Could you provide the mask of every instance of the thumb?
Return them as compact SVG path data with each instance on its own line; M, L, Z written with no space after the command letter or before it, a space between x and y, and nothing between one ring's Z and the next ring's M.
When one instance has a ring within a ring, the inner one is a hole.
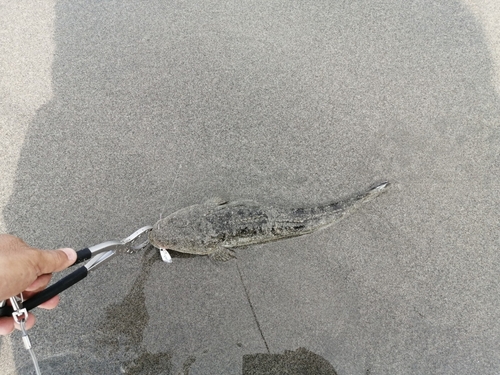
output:
M52 250L42 250L38 251L37 267L39 271L39 275L44 274L48 274L53 272L57 272L65 269L75 263L77 256L75 250L68 248L62 248L64 249Z

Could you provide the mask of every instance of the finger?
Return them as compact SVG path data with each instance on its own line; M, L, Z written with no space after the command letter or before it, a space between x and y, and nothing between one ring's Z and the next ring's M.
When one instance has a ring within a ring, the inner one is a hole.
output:
M26 300L30 299L30 298L38 293L34 292L24 291L26 292L22 292L23 296L23 299Z
M36 321L36 320L35 316L31 313L28 313L28 317L25 323L25 329L27 330L31 329L34 325ZM14 327L19 330L21 330L20 324L16 323L14 323Z
M12 318L13 317L1 317L0 320L0 335L7 335L13 332L14 328L14 322Z
M38 292L46 288L50 281L52 276L52 274L45 274L40 276L31 284L31 285L26 288L26 291L33 292Z
M49 273L60 271L66 268L75 263L77 256L75 250L68 248L63 248L65 249L53 250L37 251L36 254L37 254L34 260L34 265L38 271L38 276L45 274L51 274Z
M55 296L53 297L47 301L39 305L38 307L45 309L50 309L48 310L55 308L58 304L60 300L59 296Z

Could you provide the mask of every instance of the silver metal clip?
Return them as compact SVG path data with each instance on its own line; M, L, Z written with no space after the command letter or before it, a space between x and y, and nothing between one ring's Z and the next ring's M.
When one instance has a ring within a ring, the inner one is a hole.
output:
M10 301L13 309L12 315L15 322L20 325L22 333L22 339L24 347L28 350L31 356L35 369L37 375L41 375L41 373L38 362L32 347L31 341L29 337L26 329L25 324L28 318L28 314L27 309L23 307L23 302L24 300L21 292L19 296L10 297Z
M24 301L22 293L18 296L10 297L10 301L13 309L12 317L13 315L14 320L17 324L21 324L21 322L23 322L27 321L28 315L27 309L23 307L23 303Z

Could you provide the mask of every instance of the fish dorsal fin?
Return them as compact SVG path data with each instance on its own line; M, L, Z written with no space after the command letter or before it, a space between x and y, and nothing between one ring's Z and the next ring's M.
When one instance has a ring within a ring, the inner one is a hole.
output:
M220 197L213 197L204 202L205 205L212 206L218 206L223 205L228 203L228 199L227 199Z

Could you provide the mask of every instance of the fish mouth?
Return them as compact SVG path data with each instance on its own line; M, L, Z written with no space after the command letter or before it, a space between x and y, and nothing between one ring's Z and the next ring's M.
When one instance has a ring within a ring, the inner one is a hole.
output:
M150 231L148 238L151 245L156 248L161 249L165 249L166 247L161 244L160 241L157 240L155 235L154 235L153 231Z

